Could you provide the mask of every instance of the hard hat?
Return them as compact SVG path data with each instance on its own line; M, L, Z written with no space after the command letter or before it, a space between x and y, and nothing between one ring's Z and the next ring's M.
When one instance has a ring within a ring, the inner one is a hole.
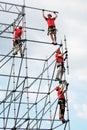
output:
M59 86L56 86L55 90L57 91L61 88Z
M19 26L19 29L22 29L22 26Z
M56 51L56 53L59 53L60 52L60 48L59 47Z
M52 17L52 15L50 14L46 15L49 17Z

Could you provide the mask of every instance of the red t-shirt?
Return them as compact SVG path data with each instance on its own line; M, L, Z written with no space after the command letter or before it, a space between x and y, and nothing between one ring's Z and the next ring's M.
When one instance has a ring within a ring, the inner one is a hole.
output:
M59 53L57 53L55 54L56 62L62 63L63 61L63 57L59 56Z
M65 97L64 94L63 95L61 90L61 88L57 91L57 95L59 99L65 99ZM61 94L62 94L62 95ZM61 96L60 95L61 95Z
M47 20L48 27L51 26L55 26L55 21L54 23L55 18L45 18L46 22Z
M22 29L18 28L16 28L14 32L14 38L21 38L22 32L23 32Z

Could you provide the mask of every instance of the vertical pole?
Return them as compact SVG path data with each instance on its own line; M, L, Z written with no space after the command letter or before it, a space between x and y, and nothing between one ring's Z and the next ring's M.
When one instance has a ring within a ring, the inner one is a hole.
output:
M67 51L66 57L65 58L66 62L67 74L69 74L69 70L68 59L68 52L66 40L66 37L64 36L65 47L65 51ZM69 110L68 101L68 97L67 90L65 94L66 94L66 100L67 108L66 106L67 110L67 117L68 125L68 129L70 130L70 126L69 115ZM68 87L68 84L66 84L67 86L65 87Z
M26 76L26 81L27 95L27 110L28 114L27 117L29 120L29 98L28 85L28 77L27 79L28 75L28 68L27 55L27 42L25 40L24 44L23 53L25 52L25 55L24 55L26 58L25 62ZM23 23L23 28L24 34L23 39L26 39L26 23L25 10L25 0L23 0L23 6L22 11L23 17L23 21L22 25ZM29 121L28 119L27 128L28 130L29 128Z
M68 103L68 99L67 90L66 92L66 98L67 102L66 100L67 104L67 107L66 105L67 109L67 115L68 125L68 129L70 130L70 126L69 115L69 108Z
M66 62L67 70L67 74L69 74L69 70L68 59L68 52L66 40L66 37L64 35L65 47L65 51L67 51L66 58Z
M12 64L13 68L13 90L15 90L15 57L13 57L13 64L12 62L13 66ZM16 128L16 110L15 97L15 91L13 97L14 95L14 102L13 100L14 108L14 125ZM15 25L15 21L14 19L13 29L13 33L14 33ZM13 47L13 52L14 50L14 45Z
M50 128L52 124L52 115L51 106L51 102L50 93L49 95L49 104L50 112L49 110L50 114ZM49 83L49 72L48 68L49 70L48 65L48 59L47 61L47 69L48 67L47 72L48 84L48 91L50 86Z
M5 130L5 111L3 111L3 125L3 129ZM5 109L5 102L3 102L3 110Z
M15 90L15 60L13 56L13 90ZM15 91L14 94L14 102L13 100L14 104L14 127L16 124L16 110L15 97Z

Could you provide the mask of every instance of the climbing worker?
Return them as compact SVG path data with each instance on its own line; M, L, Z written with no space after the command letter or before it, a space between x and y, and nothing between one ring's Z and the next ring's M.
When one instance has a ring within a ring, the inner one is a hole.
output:
M58 100L59 108L59 118L62 122L63 123L67 122L66 121L64 118L65 108L65 100L64 91L65 85L63 83L61 87L60 86L56 86L55 90L57 91Z
M55 16L56 17L52 17L52 15L50 14L47 15L47 18L44 14L44 10L42 10L42 14L44 19L46 20L48 27L48 35L50 35L52 42L52 44L57 45L57 41L56 32L57 31L56 26L54 21L56 20L57 16L56 12L54 12Z
M63 53L62 54L59 47L56 51L55 57L56 59L57 69L56 80L55 78L56 82L58 80L60 83L62 81L62 77L64 72L65 72L64 62L64 58L63 57L65 53L66 55L67 51L66 51Z
M13 37L14 35L13 47L14 45L14 51L13 55L16 55L18 52L19 50L20 52L21 57L23 57L22 51L22 47L21 38L23 33L22 26L18 26L20 27L15 28L14 33Z

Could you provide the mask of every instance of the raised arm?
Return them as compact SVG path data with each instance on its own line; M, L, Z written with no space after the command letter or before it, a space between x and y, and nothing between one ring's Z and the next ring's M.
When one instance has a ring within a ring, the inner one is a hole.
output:
M58 16L56 12L54 12L54 16L55 14L54 18L56 19Z
M43 18L46 18L44 12L44 10L42 10L42 14Z

